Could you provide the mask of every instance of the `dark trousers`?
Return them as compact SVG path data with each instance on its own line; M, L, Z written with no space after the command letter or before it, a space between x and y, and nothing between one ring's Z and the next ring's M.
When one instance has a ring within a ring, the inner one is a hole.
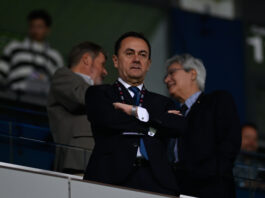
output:
M146 165L148 166L139 166L135 167L131 174L129 176L124 183L120 185L127 187L148 191L154 192L158 193L171 195L178 196L178 195L174 190L166 188L159 183L153 175L150 165Z

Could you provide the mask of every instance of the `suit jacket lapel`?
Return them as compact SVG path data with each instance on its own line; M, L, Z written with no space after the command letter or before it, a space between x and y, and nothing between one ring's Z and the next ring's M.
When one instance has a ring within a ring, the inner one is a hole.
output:
M196 113L201 104L202 99L203 100L204 95L203 91L199 96L195 103L192 105L190 110L187 116L188 119L195 111Z
M143 107L148 107L150 105L150 101L153 101L150 99L151 95L150 93L145 87L145 92L143 100Z
M124 97L125 103L128 104L133 104L133 99L127 89L118 81L119 84L121 88L122 92L122 94ZM120 97L121 95L119 92L120 92L118 88L114 82L113 87L114 87L115 93L118 97L120 99L117 99L121 102L122 102Z

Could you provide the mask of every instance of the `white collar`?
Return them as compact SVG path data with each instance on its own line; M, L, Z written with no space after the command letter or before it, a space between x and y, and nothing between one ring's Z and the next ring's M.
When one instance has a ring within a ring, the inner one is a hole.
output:
M131 85L127 83L121 78L119 76L118 80L126 89L130 89L128 88L132 86ZM142 90L143 84L143 83L137 86L139 89L140 90Z
M74 73L76 74L83 78L83 80L87 83L92 86L93 84L94 86L94 82L93 79L89 76L82 73L76 72Z

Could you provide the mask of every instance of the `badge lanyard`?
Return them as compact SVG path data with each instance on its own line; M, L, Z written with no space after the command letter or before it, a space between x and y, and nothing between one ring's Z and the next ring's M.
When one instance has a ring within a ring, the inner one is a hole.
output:
M118 89L121 101L125 104L125 101L124 94L121 87L122 85L117 81L116 80L115 84ZM146 90L144 86L143 87L141 91L140 90L141 94L140 97L139 106L142 107L143 103L143 101L145 93Z

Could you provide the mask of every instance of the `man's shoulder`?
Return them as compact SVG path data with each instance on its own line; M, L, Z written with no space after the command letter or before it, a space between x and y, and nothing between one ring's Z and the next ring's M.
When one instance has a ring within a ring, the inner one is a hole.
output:
M207 103L213 103L217 105L218 104L224 104L224 105L228 103L234 103L234 101L233 97L231 93L225 90L216 90L210 93L204 94L202 100Z
M102 92L111 91L113 90L113 86L108 84L101 84L103 85L98 85L90 86L88 90L86 91L89 92L93 93Z
M51 82L51 87L55 87L60 86L63 84L69 86L75 86L78 82L78 84L82 83L86 83L82 78L73 72L68 68L67 67L63 67L58 69L57 69L55 73L52 77Z
M85 98L93 96L92 97L98 98L96 97L100 98L98 97L104 97L109 94L113 94L113 86L108 84L104 84L102 85L98 85L90 86L86 91Z
M225 90L216 90L212 92L204 95L207 97L214 98L216 99L225 98L232 98L232 94L229 92Z
M61 53L56 49L50 46L49 47L49 53L58 58L62 59Z
M156 107L158 106L156 105L162 106L160 107L169 106L174 107L176 106L174 100L170 98L163 95L157 93L151 92L148 91L146 97L145 97L147 104L148 102L151 106Z
M67 67L65 66L63 67L62 67L56 70L55 74L53 75L64 74L64 73L69 74L74 73Z
M5 47L3 52L5 53L3 54L8 54L12 53L12 51L16 50L24 46L24 44L23 46L24 41L19 41L21 40L13 39L15 40L11 40Z
M66 76L70 77L74 76L74 73L68 68L64 66L65 67L58 68L54 74L52 78L55 79L61 77L68 77Z
M51 59L56 66L60 68L61 66L62 68L64 63L63 58L59 51L58 51L50 46L49 46L46 52L47 52L47 54Z
M148 91L147 93L154 99L158 100L167 101L172 101L172 99L168 97L154 92Z
M92 91L96 92L100 92L104 91L113 90L113 86L109 84L103 84L101 85L95 85L90 87L89 89Z

